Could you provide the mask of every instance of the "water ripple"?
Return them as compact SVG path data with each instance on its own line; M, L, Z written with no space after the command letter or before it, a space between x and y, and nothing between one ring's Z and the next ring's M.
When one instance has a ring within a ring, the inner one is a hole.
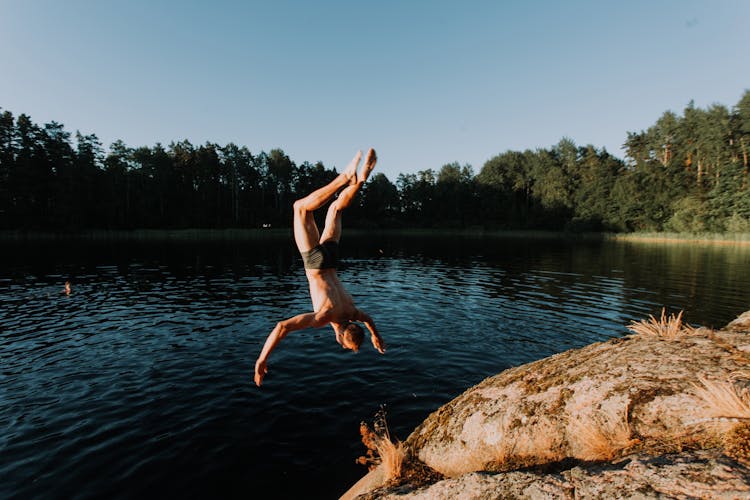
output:
M298 258L286 242L227 246L106 246L78 253L75 248L61 249L62 255L19 247L0 267L0 497L76 496L83 497L158 495L193 497L243 495L272 485L281 497L335 497L364 472L353 460L364 452L357 436L360 421L369 419L385 404L392 432L402 438L431 412L472 385L504 369L624 333L629 322L660 311L685 309L690 323L720 326L750 306L750 251L640 248L623 245L534 244L477 240L453 242L410 239L381 242L351 241L340 275L360 307L373 315L389 346L385 357L366 347L356 354L340 349L330 328L291 333L270 360L266 385L260 390L252 385L253 362L268 332L278 320L309 309L310 301ZM67 280L72 282L72 294L62 292Z

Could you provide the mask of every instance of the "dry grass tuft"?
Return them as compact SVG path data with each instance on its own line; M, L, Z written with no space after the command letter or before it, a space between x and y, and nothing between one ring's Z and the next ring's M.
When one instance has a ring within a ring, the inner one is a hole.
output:
M700 378L701 385L693 384L699 397L704 401L708 418L700 420L731 426L722 436L725 453L730 456L743 461L750 461L750 391L746 388L738 389L736 383L747 381L747 372L736 372L726 381L711 381L704 378Z
M532 427L513 432L506 428L503 431L503 438L492 451L493 459L488 463L477 461L472 462L470 466L471 470L488 470L487 467L496 472L512 470L522 466L538 465L560 460L565 457L561 452L561 439L554 425L548 422L538 422Z
M734 426L724 437L724 448L727 454L733 458L745 461L750 461L750 424L745 423Z
M639 441L631 438L632 433L627 414L627 408L620 414L614 414L610 412L600 411L586 419L579 418L571 421L569 431L572 438L571 445L573 457L585 460L609 460L615 457L623 451L634 446Z
M683 311L680 311L678 315L670 314L668 318L663 307L660 320L657 320L653 315L649 316L649 320L644 320L637 322L633 321L627 328L634 333L642 336L662 338L673 340L682 336L690 334L696 330L688 324L682 322Z
M711 381L701 377L699 382L703 385L693 384L696 389L696 394L705 402L707 412L709 417L715 419L729 419L750 420L750 395L746 390L738 391L735 386L729 381L721 382L715 381Z
M360 433L362 437L362 442L367 449L367 455L357 458L356 463L368 466L368 470L372 470L382 463L386 481L397 480L402 477L405 454L404 444L398 440L394 441L391 437L385 418L385 411L382 407L376 414L372 427L363 421L360 425Z

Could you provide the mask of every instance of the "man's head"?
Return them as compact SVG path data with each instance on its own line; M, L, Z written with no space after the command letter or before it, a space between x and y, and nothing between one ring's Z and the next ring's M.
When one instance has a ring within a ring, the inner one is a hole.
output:
M341 329L340 334L337 333L336 338L340 345L345 348L356 352L359 350L364 338L364 333L363 329L359 324L350 322Z

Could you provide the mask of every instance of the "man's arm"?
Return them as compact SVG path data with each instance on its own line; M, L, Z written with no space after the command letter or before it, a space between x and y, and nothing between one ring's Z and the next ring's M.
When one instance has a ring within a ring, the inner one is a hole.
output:
M382 338L378 332L374 322L370 316L366 313L364 311L358 310L357 320L362 321L370 332L371 334L371 341L375 349L379 351L382 355L385 351L386 347L385 343Z
M254 380L257 386L260 386L267 372L267 360L270 354L278 344L289 332L303 329L311 327L323 326L326 322L318 313L312 312L298 315L278 323L268 336L265 342L261 352L256 362Z

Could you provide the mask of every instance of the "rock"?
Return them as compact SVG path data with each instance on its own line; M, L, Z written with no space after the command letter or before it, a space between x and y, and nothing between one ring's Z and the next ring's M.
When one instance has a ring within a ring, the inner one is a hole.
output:
M383 485L385 481L385 476L382 467L377 467L364 476L353 486L345 493L341 496L339 500L351 500L359 496L363 492L373 491Z
M750 416L750 396L747 390L750 375L750 310L721 331L685 329L675 340L649 335L633 335L595 344L507 370L476 385L429 416L406 440L408 454L447 478L430 486L431 498L495 498L507 496L525 498L568 498L574 491L576 498L609 497L607 484L619 484L620 491L641 492L644 499L661 495L680 497L680 484L721 498L724 490L710 480L712 473L727 478L728 499L738 491L748 498L748 469L724 454L724 450L740 460L749 460L747 439ZM370 480L367 488L351 488L350 498L373 489L377 481ZM400 494L415 495L405 483ZM559 466L570 461L577 465L567 468ZM736 404L738 409L726 408L724 404ZM533 472L541 467L549 470Z
M527 472L513 472L494 474L482 472L472 472L456 478L441 481L427 487L412 491L394 491L386 490L382 493L359 498L396 499L452 500L458 498L465 499L518 498L573 499L573 490L571 484L563 477L559 475L545 475Z
M730 330L743 331L750 331L750 311L747 311L741 315L727 325L726 329Z
M733 373L747 367L747 361L736 357L737 350L750 347L750 337L740 332L708 332L700 330L696 334L669 341L656 338L632 336L562 353L540 361L510 369L475 386L431 415L408 437L407 444L426 465L449 477L480 470L502 470L557 461L569 457L585 460L600 460L613 458L623 450L639 446L673 449L707 440L719 443L722 434L696 427L706 417L705 402L695 393L701 377L714 380L729 380Z
M603 464L587 467L577 466L563 475L569 479L577 498L697 498L722 498L731 499L750 498L750 470L747 466L723 455L720 450L702 450L677 454L668 454L655 457L641 454L613 464Z
M703 450L699 451L655 457L644 455L634 455L612 463L580 465L557 473L546 473L523 471L499 473L474 472L441 481L429 486L410 491L386 490L362 497L393 500L433 500L509 498L551 499L610 498L681 498L716 498L737 499L750 497L750 470L744 465L724 456L720 452Z

